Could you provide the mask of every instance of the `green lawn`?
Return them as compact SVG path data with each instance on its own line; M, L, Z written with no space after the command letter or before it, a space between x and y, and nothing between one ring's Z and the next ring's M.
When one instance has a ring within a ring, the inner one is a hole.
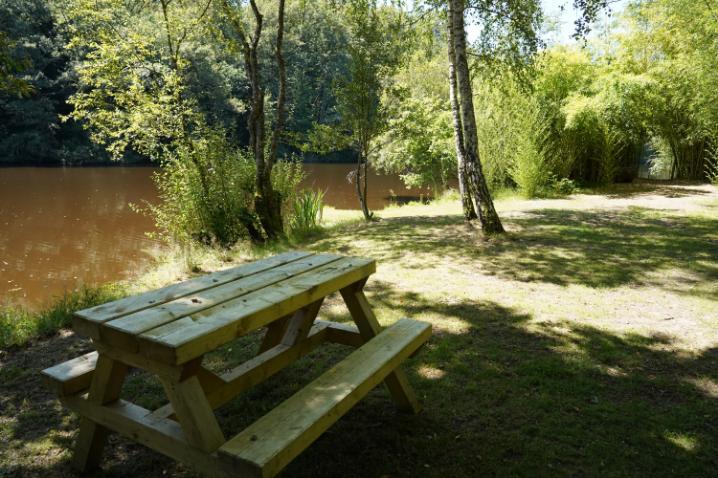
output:
M333 225L321 234L293 247L376 257L379 267L368 285L368 295L384 325L404 316L432 322L435 334L426 348L405 367L425 407L417 417L396 412L385 389L376 389L287 468L284 476L312 477L453 476L716 476L718 461L718 189L706 186L644 186L621 186L565 199L526 201L509 198L497 202L509 234L486 240L462 223L457 202L407 206L380 211L381 221L369 224L353 221L353 213L329 212ZM37 370L90 349L90 344L63 330L56 337L0 354L0 453L0 476L72 476L68 461L78 421L39 386ZM218 411L227 434L236 433L349 352L345 347L333 346L319 350ZM194 476L191 471L122 438L113 438L101 476ZM253 336L223 348L208 359L209 366L221 369L253 355L258 337ZM124 394L149 407L162 404L161 387L138 373L129 381ZM238 260L242 251L229 254L197 254L192 261L205 270ZM167 263L139 284L178 279L178 265ZM333 297L321 311L325 319L349 320L339 298Z

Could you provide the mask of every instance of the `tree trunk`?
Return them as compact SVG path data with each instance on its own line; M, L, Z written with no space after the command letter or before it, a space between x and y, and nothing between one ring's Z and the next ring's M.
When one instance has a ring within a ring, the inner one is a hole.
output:
M356 190L362 212L365 220L369 222L372 218L373 214L369 211L367 203L367 189L368 185L367 174L367 163L365 159L365 153L362 147L358 155L355 181L356 183Z
M449 0L449 14L453 27L453 36L451 40L454 47L456 76L459 98L460 115L462 126L466 171L470 187L475 200L483 232L487 234L503 233L504 229L495 208L483 174L478 148L478 138L473 101L473 95L466 50L466 39L464 21L464 0Z
M264 94L258 58L258 53L263 24L263 17L259 10L255 0L249 0L255 23L253 36L248 35L240 17L235 14L237 6L225 0L222 5L240 40L240 44L244 59L246 74L251 87L250 112L248 123L250 149L254 157L256 166L255 186L256 190L254 204L259 221L268 239L273 239L283 235L283 224L281 212L281 198L271 184L271 173L277 158L278 143L284 126L284 115L286 92L286 72L282 50L284 30L284 22L285 0L279 0L277 35L275 53L279 76L279 91L277 103L277 116L270 146L269 154L265 156L265 125ZM257 236L250 230L253 239Z
M278 8L278 19L275 52L279 76L279 91L276 109L276 119L269 154L266 158L264 148L265 144L264 129L265 122L264 103L264 91L262 87L257 58L258 43L256 42L251 51L252 77L250 81L253 90L252 101L252 113L250 117L250 123L254 121L255 138L252 138L252 126L250 126L250 144L254 140L252 145L256 164L256 184L255 209L264 230L269 239L275 239L283 235L283 224L281 212L281 199L273 187L271 181L272 170L277 158L278 143L284 126L284 112L286 92L286 73L282 51L284 27L284 20L285 0L280 0ZM261 33L261 16L254 1L252 0L251 4L259 30L254 40L258 40Z
M465 152L463 145L463 134L458 102L456 94L456 85L455 56L452 38L453 38L453 23L450 17L447 22L448 28L448 39L447 37L449 68L449 90L455 141L455 145L457 161L457 172L462 208L465 220L468 222L477 218L477 215L470 194L470 190L467 181Z

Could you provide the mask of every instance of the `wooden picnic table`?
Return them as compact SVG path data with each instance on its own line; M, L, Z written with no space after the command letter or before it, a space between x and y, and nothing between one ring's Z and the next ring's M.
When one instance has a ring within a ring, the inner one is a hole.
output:
M420 407L399 365L430 338L431 325L405 318L382 330L362 289L375 268L374 259L293 251L76 312L73 327L91 338L97 350L42 371L64 404L81 415L80 429L75 448L74 465L84 471L99 465L108 432L115 431L190 466L208 476L273 477L379 383L384 382L398 407L416 413ZM327 341L357 347L355 351L311 383L231 439L225 439L213 411L248 388L258 384ZM231 371L218 375L202 366L203 356L224 344L265 326L266 332L257 355ZM153 412L120 398L121 388L130 366L157 375L170 402ZM317 315L326 295L340 291L355 325L317 320Z

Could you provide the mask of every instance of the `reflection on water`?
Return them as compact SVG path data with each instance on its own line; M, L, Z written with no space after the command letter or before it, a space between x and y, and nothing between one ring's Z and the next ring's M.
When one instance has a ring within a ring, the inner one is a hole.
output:
M152 168L113 168L0 168L0 303L16 303L36 307L54 296L83 284L96 284L123 279L135 273L148 263L151 251L160 245L144 234L153 229L152 220L130 210L129 204L157 200L157 194L151 179ZM306 164L305 169L309 175L301 186L324 190L326 204L341 209L358 209L358 202L353 184L346 179L353 166L344 164ZM407 190L398 177L384 176L371 173L369 177L368 204L371 209L380 209L392 201L418 197L427 191Z

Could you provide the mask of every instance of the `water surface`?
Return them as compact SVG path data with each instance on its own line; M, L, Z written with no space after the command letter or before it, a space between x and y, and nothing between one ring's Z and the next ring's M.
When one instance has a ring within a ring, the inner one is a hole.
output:
M129 204L157 201L157 193L151 178L154 167L107 167L103 168L0 168L0 304L14 303L36 308L52 297L85 284L91 285L124 279L138 273L150 262L151 254L161 246L145 234L154 229L151 219L133 211ZM305 169L309 175L302 186L325 190L325 202L331 206L343 209L359 209L354 186L346 180L353 166L342 164L306 164ZM373 174L369 178L368 202L371 209L381 209L393 199L400 200L421 195L423 191L406 189L398 177Z

